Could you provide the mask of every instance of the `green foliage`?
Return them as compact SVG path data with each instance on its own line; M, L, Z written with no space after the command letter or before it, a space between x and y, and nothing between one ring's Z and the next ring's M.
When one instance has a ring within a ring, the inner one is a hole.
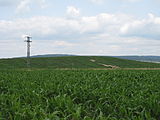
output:
M156 120L160 119L160 71L155 71L151 70L147 71L121 70L104 71L78 70L70 70L66 71L62 70L39 70L35 71L9 70L0 70L0 119L9 120L32 120L30 119L39 120L146 120Z
M102 64L117 66L121 68L160 68L160 64L156 63L139 62L139 61L126 60L117 58L110 57L92 56L71 56L67 57L62 57L38 58L31 58L31 68L48 69L52 69L69 68L83 69L96 68L110 68L103 65ZM24 58L18 58L16 59L1 59L0 62L0 69L17 69L22 68L22 69L27 67L26 64L26 59ZM95 62L90 61L92 60L95 60Z

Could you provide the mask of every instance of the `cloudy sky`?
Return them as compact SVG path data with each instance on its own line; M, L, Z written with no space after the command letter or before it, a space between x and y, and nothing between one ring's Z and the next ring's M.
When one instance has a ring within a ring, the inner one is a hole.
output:
M32 41L32 55L41 54L57 54L64 53L68 54L89 55L160 55L160 1L158 0L0 0L0 58L10 57L25 56L26 54L26 44L23 37L25 35L30 35L33 37Z

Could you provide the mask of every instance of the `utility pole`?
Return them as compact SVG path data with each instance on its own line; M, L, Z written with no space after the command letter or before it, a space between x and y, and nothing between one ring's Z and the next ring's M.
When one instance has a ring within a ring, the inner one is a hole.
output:
M26 38L25 42L27 42L27 66L29 69L30 65L30 43L32 42L31 39L33 37L28 36L24 37Z

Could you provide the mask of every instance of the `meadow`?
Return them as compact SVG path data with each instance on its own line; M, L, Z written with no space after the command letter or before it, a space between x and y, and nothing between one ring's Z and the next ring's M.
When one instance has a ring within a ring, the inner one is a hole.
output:
M156 63L142 62L130 60L121 59L117 58L100 56L69 56L67 57L57 57L39 58L31 58L30 61L31 65L30 66L31 68L40 69L60 69L67 68L82 69L101 68L111 68L104 65L108 65L115 66L121 68L160 68L160 64ZM0 59L0 69L23 69L27 68L26 63L26 58L15 58L13 59Z
M29 69L31 70L0 70L0 119L3 120L67 120L160 120L160 71L158 70L35 70Z

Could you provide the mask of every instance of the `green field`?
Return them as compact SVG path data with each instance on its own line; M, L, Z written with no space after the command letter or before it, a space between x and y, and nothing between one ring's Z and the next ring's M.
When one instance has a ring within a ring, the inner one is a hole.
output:
M112 70L108 71L96 70L32 70L28 71L22 70L0 70L0 112L1 120L32 120L30 119L39 120L105 120L132 120L156 120L160 119L160 71L158 70L139 71L135 70Z
M35 68L51 69L70 68L88 68L86 69L95 68L111 68L103 65L111 65L116 66L120 68L160 68L160 64L156 63L151 63L143 62L128 60L121 59L110 57L106 57L88 56L70 56L68 57L59 57L41 58L31 58L31 68ZM24 58L18 58L16 59L1 59L0 62L0 69L15 69L20 68L20 69L28 67L26 65L26 59ZM93 59L94 61L94 62L92 61Z
M78 56L72 56L73 57L37 58L31 58L31 67L27 68L25 58L9 59L1 59L0 62L0 120L160 120L160 69L160 64L154 63L150 63L119 59L110 57ZM149 68L147 69L159 68L156 70L133 70L136 68ZM111 67L113 69L106 70Z

